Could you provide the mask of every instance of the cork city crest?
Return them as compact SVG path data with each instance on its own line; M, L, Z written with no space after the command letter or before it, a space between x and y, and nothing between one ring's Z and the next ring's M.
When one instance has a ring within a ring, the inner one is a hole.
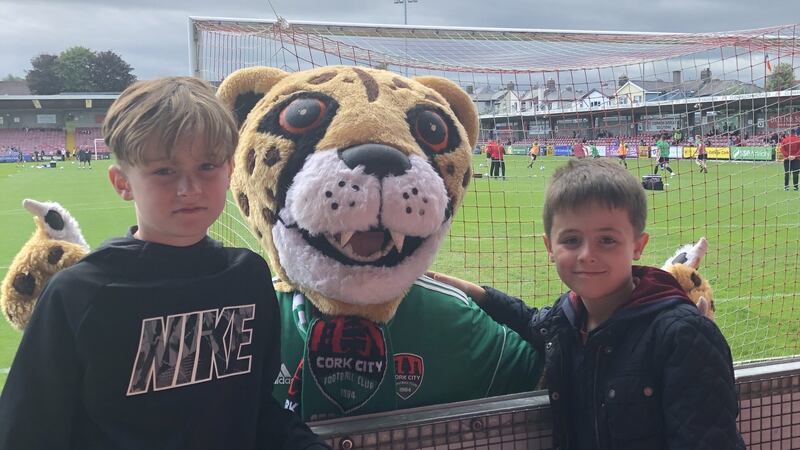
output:
M407 353L398 353L394 355L395 367L395 375L396 393L401 399L406 400L415 394L422 383L424 375L424 360L418 355Z
M315 382L325 396L345 414L352 412L365 404L378 392L387 371L387 358L385 337L382 329L369 320L351 316L316 320L310 327L307 344L307 363Z

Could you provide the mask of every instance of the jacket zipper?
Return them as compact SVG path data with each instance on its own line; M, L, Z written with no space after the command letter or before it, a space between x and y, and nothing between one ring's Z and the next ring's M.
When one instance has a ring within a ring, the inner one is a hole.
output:
M558 350L560 354L560 359L559 363L560 367L560 373L562 374L566 373L564 364L566 357L565 359L563 351L564 345L563 347L563 342L559 342L559 346ZM564 449L570 449L570 438L569 433L564 433L562 432L567 430L565 426L563 431L561 432L565 435ZM554 338L561 340L561 335L557 334ZM562 408L561 406L562 412L564 409L563 402L567 400L565 398L562 402ZM560 386L560 390L563 391L563 386L564 385Z
M598 372L600 356L601 346L598 346L596 350L595 357L595 365L593 371L593 396L597 397L597 388ZM599 432L598 417L597 402L593 400L594 418L594 427L596 443L596 448L601 449ZM603 397L604 399L604 392Z

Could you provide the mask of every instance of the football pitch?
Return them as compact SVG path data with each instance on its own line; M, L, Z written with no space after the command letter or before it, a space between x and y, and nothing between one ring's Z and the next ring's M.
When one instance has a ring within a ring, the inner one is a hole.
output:
M673 161L677 177L664 179L669 184L665 191L648 191L650 242L641 263L659 266L681 244L691 243L706 235L711 245L701 270L714 286L718 323L730 344L736 361L800 353L800 285L797 280L800 263L800 195L796 192L784 192L781 163L709 162L709 173L703 176L691 161ZM546 157L529 169L527 156L507 156L507 180L473 178L461 210L457 213L449 238L445 240L433 269L498 287L539 306L550 304L564 288L547 260L541 240L541 207L548 176L568 158ZM0 246L0 276L4 276L12 259L35 230L31 215L20 206L23 198L61 202L78 220L87 241L93 249L109 237L120 235L135 222L133 205L118 198L107 181L108 161L94 161L92 169L79 169L77 162L57 162L57 168L36 168L32 165L0 164L0 225L4 234ZM257 250L257 245L239 221L237 209L230 204L221 223L211 233L232 245L246 245ZM0 387L4 383L22 334L11 328L5 320L0 320ZM652 159L628 159L629 170L638 177L652 171ZM489 171L484 156L474 156L473 171L483 174Z

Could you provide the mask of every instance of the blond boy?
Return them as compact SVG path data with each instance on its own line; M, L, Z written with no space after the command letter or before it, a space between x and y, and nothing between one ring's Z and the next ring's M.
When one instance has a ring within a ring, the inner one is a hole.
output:
M216 100L212 87L199 80L185 77L172 77L136 83L125 90L110 108L103 126L104 139L118 161L109 170L110 183L122 199L134 202L137 222L123 238L110 239L75 265L58 273L46 286L27 327L0 400L0 449L193 449L326 448L293 414L282 409L271 396L271 385L279 370L279 317L269 270L262 258L246 249L224 248L205 234L224 208L238 134L232 115Z

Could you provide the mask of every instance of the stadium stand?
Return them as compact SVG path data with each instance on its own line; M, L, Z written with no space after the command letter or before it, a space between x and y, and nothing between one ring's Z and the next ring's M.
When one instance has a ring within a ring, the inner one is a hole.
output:
M0 149L15 147L24 153L22 154L31 155L34 151L43 152L47 154L54 153L58 150L63 150L66 146L66 136L64 130L56 129L2 129L0 132Z

